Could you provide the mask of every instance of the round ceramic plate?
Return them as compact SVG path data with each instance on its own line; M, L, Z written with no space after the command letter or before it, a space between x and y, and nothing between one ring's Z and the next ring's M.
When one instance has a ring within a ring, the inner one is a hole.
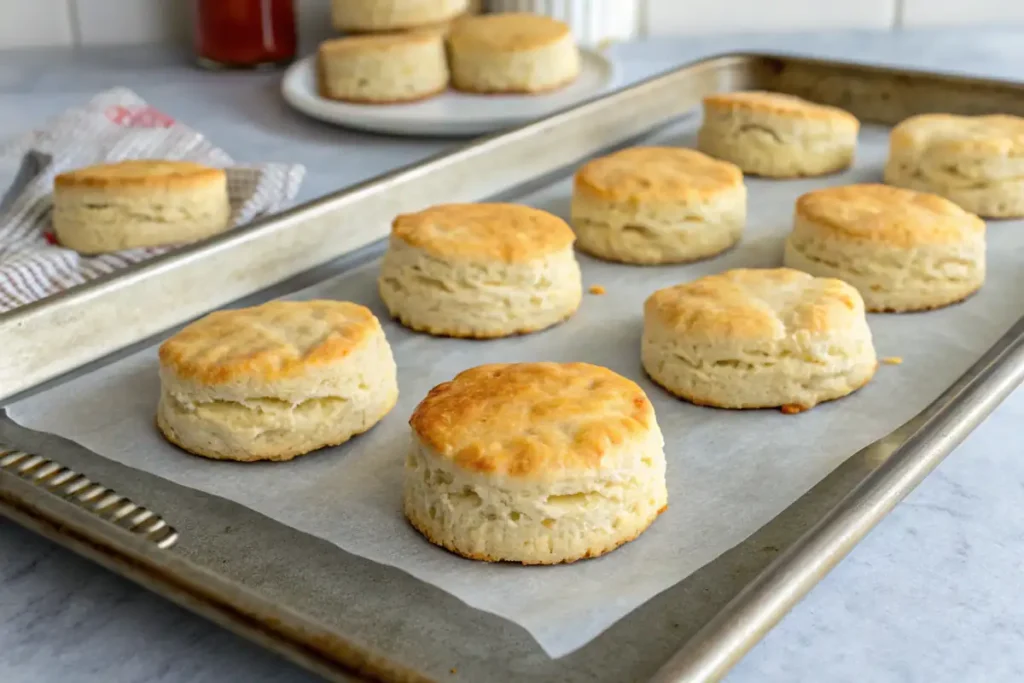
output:
M304 58L291 66L282 79L282 92L285 100L296 109L312 117L351 128L397 135L469 137L496 131L532 121L613 89L616 79L616 70L612 62L596 52L581 49L581 73L571 85L554 92L537 95L473 95L450 90L428 100L406 104L378 105L346 103L323 98L318 94L315 55Z

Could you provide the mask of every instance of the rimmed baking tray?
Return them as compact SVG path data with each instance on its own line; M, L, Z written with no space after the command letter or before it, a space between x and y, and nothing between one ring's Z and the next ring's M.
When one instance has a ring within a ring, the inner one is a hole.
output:
M59 438L0 422L0 440L14 452L0 457L0 512L332 679L431 680L700 681L717 679L1024 378L1024 320L1016 324L958 381L912 421L847 460L798 501L742 543L633 612L582 649L560 659L549 659L524 630L495 616L478 611L400 571L370 562L235 505L107 460ZM740 89L777 90L844 107L864 120L889 125L909 115L930 111L1024 114L1024 88L1014 84L775 56L735 55L705 60L514 131L491 138L100 281L0 317L0 400L34 393L66 371L89 372L88 362L111 363L133 344L213 308L294 277L300 278L254 298L260 300L342 271L384 236L393 215L433 203L520 196L565 174L581 160L640 137L692 114L704 93ZM101 483L67 490L78 471Z

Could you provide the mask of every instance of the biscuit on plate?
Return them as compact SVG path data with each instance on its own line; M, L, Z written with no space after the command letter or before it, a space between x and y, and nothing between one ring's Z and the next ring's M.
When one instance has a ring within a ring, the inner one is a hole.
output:
M569 318L578 309L582 296L581 272L573 251L574 234L565 222L556 216L534 208L510 204L454 204L436 206L420 212L395 218L388 248L382 262L378 281L380 295L391 314L409 328L436 335L472 338L492 338L541 330Z
M168 441L194 454L210 458L241 461L286 460L328 446L338 445L371 428L392 409L397 399L396 364L379 322L367 308L353 303L334 301L277 301L250 308L215 312L189 325L163 343L159 349L161 392L157 413L157 426Z
M662 438L651 403L637 384L603 367L580 363L522 363L487 365L467 370L430 391L410 418L413 437L404 472L404 508L406 517L429 541L467 558L528 564L557 564L601 555L639 536L667 506L666 469Z
M571 214L580 249L601 259L636 264L659 264L691 261L715 255L733 246L740 238L746 218L746 190L741 171L733 164L716 160L694 150L671 147L635 147L587 162L575 175Z
M1024 118L1009 115L963 116L944 114L927 114L912 117L902 122L891 131L889 155L884 174L885 182L891 185L937 194L954 202L967 211L989 218L1024 217Z
M654 292L645 303L641 358L645 370L655 382L673 394L698 405L737 409L779 407L785 412L799 412L826 401L844 397L869 382L878 366L862 299L856 289L840 280L814 277L793 269L736 269Z
M458 90L480 93L540 93L560 88L574 81L580 72L580 54L570 30L565 23L549 17L525 13L502 13L463 18L454 23L448 37L452 84Z
M320 95L326 98L359 103L388 104L421 100L438 94L447 88L449 77L443 34L433 29L390 34L344 37L323 42L318 49L317 62Z
M985 222L940 196L877 184L865 184L820 189L801 196L796 203L793 230L786 243L785 265L817 276L838 278L859 289L868 311L908 311L932 309L963 300L981 288L985 278Z
M839 108L813 103L794 96L777 93L752 91L716 94L704 98L704 120L698 136L698 148L713 157L734 163L746 173L770 177L816 176L832 173L850 166L854 158L860 122L851 114Z
M337 30L345 32L389 32L431 26L451 20L467 11L469 7L468 0L332 0L332 23Z
M53 204L53 228L60 245L84 254L97 254L143 247L155 247L193 242L227 230L231 212L225 170L184 161L132 160L86 167L58 174L54 181Z

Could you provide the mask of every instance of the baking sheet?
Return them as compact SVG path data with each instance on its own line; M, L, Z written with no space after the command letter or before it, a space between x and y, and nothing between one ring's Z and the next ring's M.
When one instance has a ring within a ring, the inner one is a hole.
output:
M183 454L162 441L152 426L158 388L155 347L10 407L11 418L27 427L67 437L102 455L190 487L227 498L374 561L392 565L445 590L473 606L506 617L527 629L553 658L587 643L622 616L746 538L804 493L849 455L905 422L949 385L1020 316L1024 295L1024 222L990 223L988 282L983 290L965 304L925 314L870 316L879 356L902 356L903 365L881 367L874 381L858 394L793 417L774 411L733 412L699 408L673 399L645 379L639 361L642 302L652 290L733 267L779 265L795 197L815 187L880 180L887 131L865 126L857 165L851 172L823 179L792 181L748 180L750 215L743 244L717 259L687 266L643 268L601 263L581 255L585 285L600 284L609 291L605 296L587 296L579 313L568 323L540 334L488 342L445 340L414 334L390 322L384 325L399 366L400 400L393 412L371 432L345 445L287 463L245 465L207 461ZM580 360L604 365L639 382L652 398L667 444L670 508L640 539L600 559L551 568L482 564L463 560L427 544L403 521L400 504L402 467L409 414L428 389L472 365L513 360ZM376 263L371 263L300 293L295 298L334 297L366 304L383 320L387 319L375 288ZM571 185L568 179L522 201L566 216ZM692 146L692 124L658 140Z

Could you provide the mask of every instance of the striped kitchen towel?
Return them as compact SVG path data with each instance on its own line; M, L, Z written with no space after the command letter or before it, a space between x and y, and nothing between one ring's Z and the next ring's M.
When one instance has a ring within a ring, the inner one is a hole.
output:
M99 94L82 107L69 110L39 129L0 144L0 181L6 174L9 184L0 201L0 314L161 254L174 247L136 249L96 256L85 256L59 246L53 238L50 224L53 178L60 173L93 164L133 159L188 160L226 169L232 210L232 227L244 224L259 216L281 210L295 198L305 171L301 165L273 164L236 165L224 151L212 145L204 136L158 111L128 89L115 89Z

